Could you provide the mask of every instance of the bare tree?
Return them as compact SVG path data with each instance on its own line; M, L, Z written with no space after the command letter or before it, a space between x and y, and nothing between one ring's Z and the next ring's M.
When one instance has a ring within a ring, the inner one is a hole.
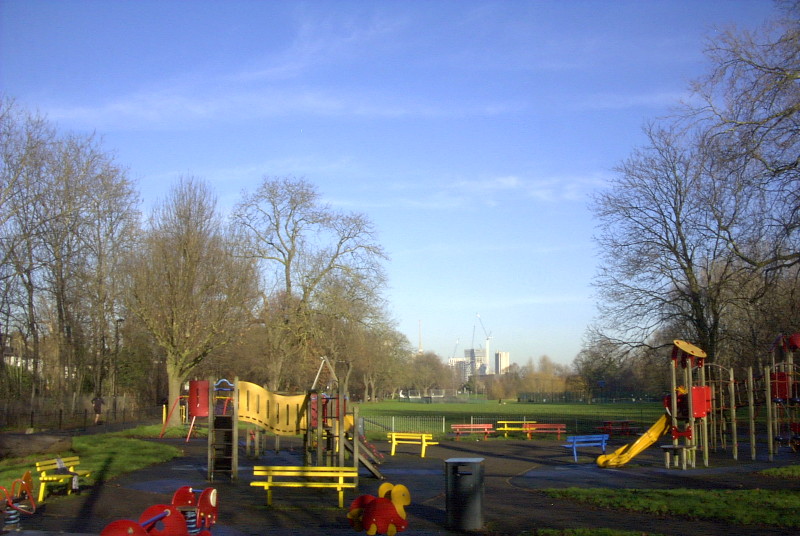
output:
M424 352L424 353L413 356L410 365L410 373L409 378L413 387L421 392L425 396L429 395L430 390L434 388L442 388L446 386L446 382L449 377L449 371L438 355L432 352Z
M369 335L366 351L355 363L355 373L359 379L363 392L362 397L363 401L376 400L384 393L394 391L404 386L402 382L403 378L402 371L408 369L411 352L410 344L405 336L388 326L381 326L372 329Z
M214 350L228 343L253 321L256 301L255 283L256 277L251 261L234 256L230 237L224 233L216 208L216 200L202 182L192 178L183 178L171 191L167 200L155 210L139 251L130 261L130 309L145 325L165 354L170 400L176 400L181 393L181 387L194 368Z
M729 29L715 35L709 42L707 54L713 65L709 74L696 82L692 88L702 104L691 104L689 116L698 120L707 131L705 143L715 151L717 191L726 194L717 198L724 202L708 206L717 221L717 230L736 254L753 267L774 271L800 262L800 2L780 2L783 13L756 32Z
M118 218L133 221L124 231L115 230L118 238L130 233L135 222L135 195L125 175L95 137L72 134L59 135L43 117L25 113L4 102L2 106L0 145L2 156L1 179L4 205L1 229L5 329L15 328L18 339L26 342L21 347L34 377L30 390L61 395L78 393L87 385L99 390L109 368L107 328L114 313L108 313L112 292L97 292L95 274L102 271L106 290L113 286L114 272L111 262L118 262L120 248L101 238L109 236L108 210L113 205ZM44 337L49 352L41 354ZM119 304L119 295L113 297Z
M112 394L117 396L119 388L119 353L121 324L124 320L123 283L117 275L123 272L123 261L127 253L134 245L134 240L139 230L138 195L122 170L111 162L100 161L90 183L84 211L88 224L81 234L86 262L78 277L80 282L80 296L86 305L87 331L90 339L88 357L95 393L105 392L103 383L110 375L112 382Z
M272 293L281 297L282 313L279 335L284 342L288 334L291 338L291 350L281 343L283 355L271 354L267 359L306 361L313 369L320 355L335 352L331 331L337 323L328 321L325 333L320 320L326 315L341 319L357 314L357 302L373 298L384 281L380 262L384 257L383 250L375 241L371 222L364 215L353 213L339 213L321 202L315 187L305 181L292 178L272 179L265 177L255 193L245 195L234 211L232 221L242 231L243 255L259 262L265 284L274 288ZM349 306L343 306L341 288L350 290ZM284 364L274 363L270 366L275 373L288 369ZM272 378L270 382L281 385L283 378Z
M600 233L597 238L603 260L596 283L601 299L599 307L606 335L632 347L647 344L653 334L667 326L679 329L675 335L692 340L714 357L720 337L720 324L730 289L741 270L721 239L709 230L709 217L704 194L707 178L704 172L702 152L692 148L692 142L672 131L651 127L647 132L651 145L634 152L619 168L609 187L595 196L593 208L600 223Z
M19 356L28 362L34 377L30 387L32 402L34 393L37 389L37 378L41 369L40 342L41 332L36 304L39 285L37 278L42 266L37 254L39 229L41 222L35 209L40 196L45 189L44 179L47 175L51 160L50 155L56 136L54 129L41 116L30 114L20 109L9 99L3 98L0 102L0 218L0 253L2 288L2 324L0 334L4 341L9 340L13 329L22 351Z

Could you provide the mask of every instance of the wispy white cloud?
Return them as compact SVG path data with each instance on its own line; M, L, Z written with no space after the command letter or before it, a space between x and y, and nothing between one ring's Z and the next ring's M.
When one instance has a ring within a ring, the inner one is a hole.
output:
M517 102L489 102L481 104L463 104L376 93L361 93L348 90L340 91L320 88L268 87L257 89L230 87L207 91L199 84L195 86L178 86L158 88L122 95L96 105L81 104L77 105L55 104L46 108L49 117L56 121L67 122L90 128L125 130L148 128L163 130L184 130L208 122L234 123L257 118L287 117L293 115L318 117L407 118L443 118L488 117L524 111L525 105Z
M654 91L643 93L595 93L572 99L566 103L572 110L617 110L637 108L646 108L663 109L675 106L682 100L689 98L689 91Z
M502 202L521 197L545 202L584 201L588 193L604 182L601 176L554 176L538 178L526 178L519 176L510 175L493 177L481 180L470 180L458 181L449 186L450 190L478 194L485 199L489 196L497 196ZM470 202L474 201L470 195Z

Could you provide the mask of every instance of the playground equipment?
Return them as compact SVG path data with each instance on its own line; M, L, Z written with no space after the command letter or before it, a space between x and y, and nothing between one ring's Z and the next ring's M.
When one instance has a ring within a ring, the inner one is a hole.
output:
M164 420L163 435L169 418L182 401L186 401L186 414L192 419L186 441L188 442L199 418L208 418L208 480L212 481L219 475L225 475L234 481L238 476L238 454L239 422L253 426L245 435L247 454L259 455L269 433L275 436L275 450L279 450L281 436L302 436L304 441L304 465L333 466L345 467L346 452L350 452L355 467L360 463L381 481L383 477L377 466L382 462L382 455L359 433L355 423L359 422L357 406L348 413L347 398L334 366L327 357L322 357L320 367L311 390L305 394L285 395L274 393L258 385L235 378L233 382L226 380L193 380L189 382L189 393L175 401L169 414ZM316 387L324 373L328 382L336 387L336 396L317 392Z
M22 477L13 481L10 490L0 486L0 501L4 506L4 527L18 527L21 520L21 514L32 515L36 510L36 503L32 491L32 476L30 471L26 471Z
M800 451L800 367L794 362L794 355L800 348L800 332L789 335L778 335L770 350L770 364L754 371L753 367L748 367L746 380L736 380L733 370L714 363L706 363L704 351L684 341L674 341L672 357L672 393L676 394L665 398L666 416L661 418L635 442L597 459L598 466L617 467L625 464L664 435L671 432L673 444L662 446L668 466L670 456L674 454L676 463L695 465L696 452L699 447L703 453L703 462L707 467L709 448L731 448L733 458L738 459L740 440L738 414L745 407L747 411L747 437L752 461L757 459L757 441L766 437L768 458L771 462L778 449L785 445L795 452ZM677 385L678 363L683 368L683 382L685 387Z
M210 536L210 528L215 524L218 510L216 488L205 488L197 498L192 488L186 486L178 489L173 496L171 505L159 504L147 508L140 517L138 522L127 520L120 520L114 521L108 525L101 531L100 536Z
M595 462L601 467L618 467L625 464L657 441L661 437L671 432L672 444L660 446L664 451L667 468L671 466L671 457L674 456L676 465L680 459L682 468L686 468L687 463L694 467L697 446L701 443L704 456L704 464L708 466L707 422L706 418L711 406L711 392L709 387L705 385L704 362L706 355L704 351L685 341L674 340L671 361L671 394L666 397L664 402L666 413L634 442L623 446L612 453L599 456ZM683 372L683 386L677 386L677 375L679 364ZM700 420L700 433L697 433L696 422ZM698 385L694 385L696 375Z
M379 487L378 496L366 495L359 496L351 503L347 517L352 527L358 532L365 530L368 535L385 534L392 536L398 532L406 531L407 525L405 507L411 504L410 491L402 484L394 485L385 481Z
M796 453L800 449L800 369L794 362L794 354L800 347L800 333L796 333L789 336L778 336L771 349L772 364L769 370L769 380L767 392L769 430L770 440L770 460L776 447L786 444Z
M737 410L746 407L748 412L748 435L751 459L756 460L757 438L766 436L769 460L773 461L774 455L781 446L788 446L795 452L800 451L800 371L794 362L793 355L800 347L800 332L788 336L780 334L770 347L770 364L754 371L753 367L748 367L746 381L735 381L733 371L720 367L706 366L710 372L712 391L712 425L711 440L714 448L727 448L727 436L730 432L733 457L738 460ZM713 379L715 369L719 371L719 379ZM715 382L720 385L714 387Z

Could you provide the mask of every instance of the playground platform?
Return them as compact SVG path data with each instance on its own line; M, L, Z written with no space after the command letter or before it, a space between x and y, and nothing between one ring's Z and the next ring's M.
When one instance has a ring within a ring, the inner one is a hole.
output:
M388 456L389 444L385 440L376 445L387 457L381 469L389 482L407 485L413 502L407 509L409 527L404 534L423 536L459 534L447 529L444 460L451 458L484 458L485 484L483 515L486 535L518 535L539 528L603 527L669 535L704 534L736 534L740 536L775 536L787 534L786 529L773 527L735 526L720 523L606 510L548 497L541 489L569 487L626 488L780 489L800 493L800 484L756 475L761 469L800 462L797 454L781 450L774 461L733 461L729 452L712 453L711 467L686 470L665 469L660 449L650 448L625 467L616 469L598 468L592 452L580 453L578 464L557 441L496 440L484 441L444 441L428 448L426 458L420 458L417 446L399 447L396 456ZM17 536L96 535L112 520L137 519L149 505L169 502L174 491L185 484L199 489L216 486L219 496L219 519L211 531L215 536L356 534L345 519L346 511L336 508L335 494L329 490L304 490L276 489L273 508L265 505L265 492L249 486L253 465L283 465L300 464L300 439L283 438L281 453L270 452L256 460L241 455L238 481L206 482L206 440L159 440L182 448L184 456L94 486L77 495L53 498L33 516L24 518ZM360 490L345 494L346 505L358 494L375 494L380 483L363 469Z

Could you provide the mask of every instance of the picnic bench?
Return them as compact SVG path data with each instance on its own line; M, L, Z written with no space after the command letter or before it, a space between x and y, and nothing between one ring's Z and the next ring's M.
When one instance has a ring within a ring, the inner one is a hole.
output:
M406 432L392 432L387 433L387 437L391 443L391 456L395 455L397 444L416 444L421 445L421 452L420 456L424 458L426 453L427 446L432 445L437 445L439 442L434 442L432 434L428 433Z
M528 439L532 439L532 434L537 433L556 433L559 441L562 433L566 433L566 424L542 423L525 423L523 427Z
M567 443L562 446L573 451L574 462L578 462L578 458L577 449L583 447L600 447L604 455L606 451L606 445L609 439L609 434L597 434L595 435L588 435L568 436L566 439Z
M265 488L267 495L267 505L272 506L272 491L273 487L321 488L336 489L338 493L338 508L344 508L344 488L355 489L358 485L358 469L354 467L281 466L253 466L253 477L267 477L266 481L252 481L249 486ZM284 477L292 480L277 480Z
M36 462L36 470L39 474L40 485L38 497L38 503L43 503L45 498L47 485L52 483L63 484L67 484L67 493L71 494L73 490L79 490L79 479L87 477L91 475L91 471L75 469L80 464L80 460L78 456L69 456L71 457L58 458Z
M617 434L620 435L632 435L640 431L640 427L631 426L631 421L627 420L612 420L608 421L603 421L602 425L596 428L601 432L611 435Z
M484 424L451 424L451 429L456 435L456 440L458 440L462 434L480 433L484 433L484 439L488 439L489 434L493 432L494 425L490 423Z
M537 421L510 421L502 420L497 422L497 426L496 431L500 432L501 430L504 434L504 437L508 437L508 432L513 431L525 432L524 426L528 424L535 424Z

